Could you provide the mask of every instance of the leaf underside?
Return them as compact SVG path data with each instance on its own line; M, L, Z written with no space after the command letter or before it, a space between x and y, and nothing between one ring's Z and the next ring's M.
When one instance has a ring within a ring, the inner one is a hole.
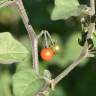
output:
M3 64L8 64L16 62L22 62L20 61L24 60L24 58L28 55L28 51L27 50L20 42L13 38L13 36L8 32L3 32L5 33L0 33L0 63Z
M44 87L45 81L44 79L40 79L38 75L31 69L25 69L27 70L20 71L16 73L13 77L13 91L15 96L36 96L37 93L41 91L40 90Z
M53 11L51 17L52 20L67 19L72 16L78 16L79 15L78 8L79 4L78 0L55 0L55 8L54 6Z

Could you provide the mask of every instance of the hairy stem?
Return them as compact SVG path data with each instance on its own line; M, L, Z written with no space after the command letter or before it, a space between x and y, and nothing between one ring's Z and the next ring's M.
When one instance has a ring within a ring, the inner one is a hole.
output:
M8 6L15 5L17 8L21 17L24 24L28 33L30 39L32 44L32 50L33 64L33 68L38 74L39 70L39 66L38 55L38 39L34 30L29 21L29 19L26 13L22 0L10 0L6 1L0 2L0 8L7 7Z
M38 39L35 32L33 28L29 22L29 19L26 13L24 6L22 2L22 0L16 0L16 6L18 9L20 15L22 19L27 31L29 35L30 41L31 39L32 46L32 50L33 64L33 68L38 74L39 70L39 66L38 62L39 64L38 57Z
M59 75L54 79L54 85L55 85L60 81L72 71L77 65L87 57L88 53L88 50L86 45L84 49L82 49L82 51L79 57L70 65L68 66L70 67L68 67ZM85 49L86 47L86 51Z
M1 2L0 3L0 8L1 8L13 5L15 2L16 1L3 1Z
M91 10L93 16L95 13L95 2L96 4L95 0L90 0L90 5L92 12Z
M45 47L49 48L47 47L49 47L48 40L46 32L44 32L45 43Z

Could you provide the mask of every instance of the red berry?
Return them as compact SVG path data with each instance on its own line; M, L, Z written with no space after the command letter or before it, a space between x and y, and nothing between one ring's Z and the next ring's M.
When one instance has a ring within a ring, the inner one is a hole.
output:
M44 48L42 49L40 54L42 59L46 61L47 61L51 60L54 55L54 51L50 48Z

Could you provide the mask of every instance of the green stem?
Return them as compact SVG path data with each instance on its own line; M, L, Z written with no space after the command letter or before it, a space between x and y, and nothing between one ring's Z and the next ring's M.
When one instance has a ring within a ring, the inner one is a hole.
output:
M11 90L10 85L11 87L11 76L9 72L9 68L5 66L3 70L2 71L1 76L1 80L2 84L1 82L2 90L2 92L4 96L12 96Z

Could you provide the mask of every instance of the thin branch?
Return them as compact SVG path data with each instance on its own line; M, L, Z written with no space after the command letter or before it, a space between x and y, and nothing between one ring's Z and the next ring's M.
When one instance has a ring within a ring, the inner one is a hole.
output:
M38 39L39 39L43 36L44 36L45 42L45 46L48 48L49 47L47 35L46 30L42 30L40 34L38 35Z
M59 75L53 80L55 81L51 83L53 83L53 87L54 86L66 76L78 65L79 65L79 63L85 59L87 56L88 58L89 53L88 55L88 44L87 39L82 50L81 51L80 56L70 65L68 66L70 67L68 67ZM88 32L87 37L88 38L86 39L91 38L91 36L94 31L93 31L95 28L95 23L90 23ZM90 0L90 4L92 11L92 15L95 14L95 0Z
M32 44L32 50L33 64L33 68L38 74L39 70L39 66L38 55L38 39L35 32L33 28L29 22L29 19L26 13L24 6L22 2L22 0L7 0L9 1L4 1L0 3L0 8L7 7L8 6L15 5L17 8L21 17L24 24L28 33L30 39Z
M24 5L23 6L22 0L15 0L16 6L18 9L20 15L22 19L27 31L29 35L30 41L31 39L32 46L32 50L33 64L33 68L38 74L39 70L39 66L38 55L38 40L35 32L32 26L30 25L28 17L25 10Z
M92 12L91 10L93 16L95 13L95 0L90 0L90 5Z
M36 37L39 39L43 36L44 32L45 31L41 31L39 35Z
M46 33L48 36L52 44L54 44L51 36L49 32L47 30Z
M0 2L0 8L7 7L12 5L16 2L14 1L2 1L4 2Z
M62 79L70 73L78 64L86 58L88 54L88 49L86 45L82 50L82 51L79 57L70 65L68 66L70 67L68 67L59 75L54 79L54 85L55 85Z
M45 46L48 48L49 47L47 35L45 30L44 32L44 36L45 40Z
M52 38L50 34L47 30L42 30L40 34L38 35L38 39L42 37L44 35L45 40L45 44L48 49L49 45L48 42L49 44L48 40L50 40L52 44L54 44Z

